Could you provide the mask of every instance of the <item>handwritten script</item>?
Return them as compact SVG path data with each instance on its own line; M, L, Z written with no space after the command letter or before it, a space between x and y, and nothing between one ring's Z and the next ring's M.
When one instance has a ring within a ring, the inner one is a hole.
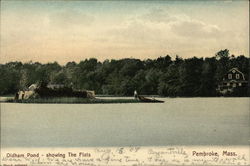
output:
M21 148L17 149L13 148L5 149L1 149L1 166L75 166L139 166L147 166L186 165L250 165L248 147L117 147L115 148L110 148Z

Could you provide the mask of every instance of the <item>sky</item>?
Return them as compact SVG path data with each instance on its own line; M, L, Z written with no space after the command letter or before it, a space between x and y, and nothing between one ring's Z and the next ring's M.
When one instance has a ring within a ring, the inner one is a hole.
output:
M224 0L183 1L165 0L144 1L140 0L134 1L110 1L104 1L50 0L43 1L37 0L28 0L22 1L8 0L1 0L1 18L0 33L1 37L0 50L0 63L4 63L12 61L18 61L27 62L31 61L44 63L58 61L61 65L71 61L78 62L87 58L96 58L101 61L108 59L137 58L144 59L153 59L162 56L169 55L174 58L177 55L183 58L195 57L212 57L217 52L223 49L229 49L231 54L249 56L249 4L248 0L222 1Z

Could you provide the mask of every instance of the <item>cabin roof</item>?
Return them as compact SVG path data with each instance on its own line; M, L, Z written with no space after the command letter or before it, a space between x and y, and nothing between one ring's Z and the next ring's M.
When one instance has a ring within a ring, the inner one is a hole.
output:
M234 70L242 75L244 81L245 79L244 73L243 73L236 67L235 67L231 69L227 72L227 74L233 71Z
M241 71L240 72L238 68L233 68L228 71L229 72L230 72L234 70L242 74L243 75L244 75Z

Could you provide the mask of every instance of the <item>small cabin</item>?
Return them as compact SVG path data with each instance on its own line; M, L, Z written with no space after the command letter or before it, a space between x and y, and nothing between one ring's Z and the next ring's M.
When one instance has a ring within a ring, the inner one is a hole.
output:
M74 97L89 98L94 99L95 97L95 93L94 91L84 90L74 90L71 88L67 87L63 84L49 84L44 88L45 87L41 88L38 84L33 84L24 90L21 90L16 93L15 98L16 100L20 100L32 98L41 97Z
M247 86L247 80L246 82L245 77L243 73L236 68L233 68L229 70L224 76L222 82L218 85L218 89L217 89L220 93L224 94L228 92L232 92L234 88L238 87L242 87Z

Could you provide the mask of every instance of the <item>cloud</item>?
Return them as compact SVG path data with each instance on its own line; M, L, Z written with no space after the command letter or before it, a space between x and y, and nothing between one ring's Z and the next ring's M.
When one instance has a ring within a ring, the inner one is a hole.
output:
M171 16L164 10L160 8L156 9L153 9L147 13L143 15L140 17L138 18L142 18L141 19L155 23L169 23L173 21L177 21L177 18L173 16Z
M171 38L172 35L168 33L170 29L169 23L176 21L176 18L171 16L166 13L163 9L158 8L148 11L147 13L143 13L139 15L135 16L128 17L128 18L122 21L124 22L118 25L109 27L104 34L110 38L112 39L109 41L115 41L115 43L123 43L135 46L143 45L147 45L149 47L157 46L158 45L162 45L161 42L166 41L166 38Z
M151 10L147 13L137 16L127 20L124 20L124 24L115 27L111 27L108 31L108 36L117 43L124 43L140 45L146 45L150 47L155 47L157 48L169 45L177 45L181 39L184 43L186 42L190 43L190 39L196 39L192 43L198 44L205 41L207 42L211 42L211 40L216 40L221 37L226 33L220 29L219 26L201 21L202 20L192 19L188 16L180 13L175 15L168 14L166 10L160 8Z
M203 22L198 20L193 20L190 19L183 21L184 20L176 22L171 25L171 31L178 35L183 37L200 38L215 38L219 37L222 33L222 32L218 26L210 24L207 24Z
M49 15L49 21L50 25L53 25L57 27L66 28L70 28L79 26L83 27L86 26L90 26L94 21L94 17L90 15L80 12L76 10L61 10L63 11L58 11Z
M181 14L175 15L171 14L166 10L159 8L157 9L153 9L147 13L139 17L138 18L142 20L147 24L147 23L158 24L164 24L166 25L161 27L164 28L168 28L171 30L167 33L173 33L178 36L184 38L188 37L188 38L192 37L193 38L214 38L219 36L222 34L222 30L216 25L211 24L203 22L203 21L195 19L191 19L188 15Z
M111 11L101 10L99 7L94 10L84 10L80 8L69 8L67 7L42 10L37 12L30 10L5 11L1 13L2 22L1 29L2 40L1 49L3 57L2 61L19 58L25 60L31 58L44 61L49 60L57 60L61 62L65 62L72 59L77 60L83 59L86 57L96 57L100 59L130 57L130 56L142 58L149 57L155 57L167 54L178 54L182 56L213 56L213 54L222 48L227 48L234 52L241 51L241 54L247 54L249 49L248 31L249 25L247 21L249 17L247 14L249 10L241 10L233 8L236 11L218 11L217 9L200 11L196 8L179 8L178 6L172 7L161 5L157 5L151 9L147 6L126 12L119 12L119 14Z
M220 50L220 47L225 48L229 48L230 43L230 39L225 39L229 35L226 35L227 31L224 30L217 25L204 21L192 18L190 16L180 13L173 15L161 9L157 10L154 9L146 13L124 20L123 24L110 27L102 34L108 38L106 44L112 46L112 50L127 50L123 52L133 55L137 54L138 58L142 55L147 56L151 55L156 56L166 54L179 54L185 56L190 56L201 55L205 56L204 51L208 55L214 55L214 51ZM132 52L137 49L137 53ZM220 42L224 40L228 42Z

